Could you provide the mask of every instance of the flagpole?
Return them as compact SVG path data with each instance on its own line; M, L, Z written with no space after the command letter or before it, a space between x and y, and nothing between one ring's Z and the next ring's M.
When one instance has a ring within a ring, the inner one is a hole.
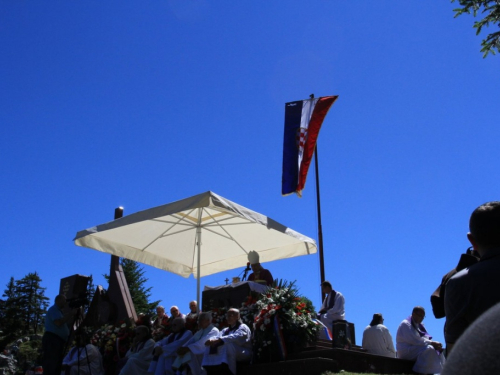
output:
M315 163L315 170L316 188L317 204L318 226L318 240L319 250L320 270L320 274L321 284L325 279L324 263L323 240L321 214L320 195L319 174L318 151L318 147L316 142L315 147L314 155ZM310 94L310 100L314 99L314 94ZM321 287L321 297L323 300L323 292Z
M316 186L317 204L318 226L318 240L319 250L320 266L320 270L321 284L325 279L324 263L323 240L322 225L321 216L320 193L319 178L318 155L318 148L316 143L316 145L314 154L315 158ZM324 292L321 292L322 297Z

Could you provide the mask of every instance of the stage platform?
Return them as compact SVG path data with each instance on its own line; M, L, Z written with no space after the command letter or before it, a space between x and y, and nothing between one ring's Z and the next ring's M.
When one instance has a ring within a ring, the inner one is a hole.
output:
M335 348L331 348L331 341L318 340L315 346L307 348L298 354L290 355L286 361L282 361L263 364L248 364L242 363L238 365L237 373L248 375L320 375L327 371L336 372L343 370L351 372L385 374L415 374L412 369L414 362L412 361L386 357L370 354L365 351L360 347L355 347L350 350Z

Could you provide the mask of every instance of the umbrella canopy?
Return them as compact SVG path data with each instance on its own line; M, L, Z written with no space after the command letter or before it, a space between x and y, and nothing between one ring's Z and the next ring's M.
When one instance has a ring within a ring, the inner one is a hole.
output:
M263 215L232 202L209 191L195 196L135 213L110 222L78 232L74 241L76 245L94 249L136 261L186 277L192 274L198 278L198 295L200 277L244 266L247 261L247 253L253 249L259 253L261 262L265 262L315 253L317 249L315 241Z

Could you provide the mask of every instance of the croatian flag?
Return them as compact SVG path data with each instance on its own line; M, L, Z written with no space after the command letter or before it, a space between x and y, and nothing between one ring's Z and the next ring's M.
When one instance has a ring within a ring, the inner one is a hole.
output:
M300 197L304 188L309 167L316 145L317 138L323 121L331 106L339 96L328 96L286 103L285 106L285 122L284 135L283 158L282 191L282 195L288 195L295 192Z

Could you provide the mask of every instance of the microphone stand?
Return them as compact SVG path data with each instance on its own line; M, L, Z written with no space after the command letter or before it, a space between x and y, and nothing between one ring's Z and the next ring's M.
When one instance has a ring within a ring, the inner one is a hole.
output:
M246 280L248 271L252 270L251 269L250 265L247 265L247 266L244 271L244 275L243 276L242 281L245 281Z

